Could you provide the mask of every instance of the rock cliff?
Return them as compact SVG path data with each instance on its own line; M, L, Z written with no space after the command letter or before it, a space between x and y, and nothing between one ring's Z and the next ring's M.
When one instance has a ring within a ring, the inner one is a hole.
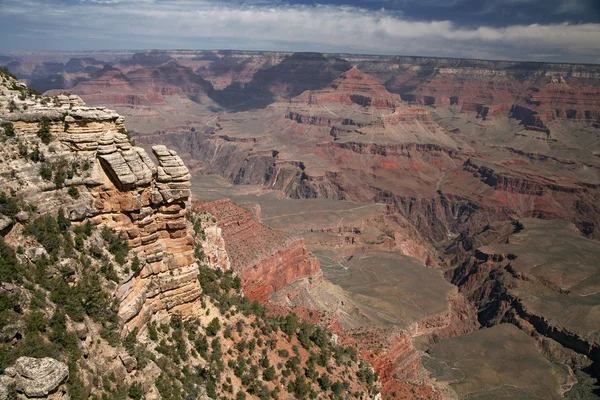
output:
M159 145L151 148L156 161L130 141L121 116L102 107L88 107L76 96L43 97L20 84L4 70L0 74L0 271L0 398L45 398L53 400L99 398L211 398L270 397L339 396L347 393L364 400L375 398L380 384L370 365L358 360L355 349L339 347L325 329L299 320L286 309L277 319L267 317L267 308L248 298L267 302L271 294L292 283L321 279L319 265L304 247L303 240L272 231L255 222L243 210L229 202L213 203L196 213L189 212L190 173L177 153Z
M201 291L196 279L197 269L193 253L192 234L184 219L190 194L189 172L178 155L162 146L154 146L153 151L158 162L157 166L142 148L133 146L127 136L123 118L114 112L101 107L87 107L77 96L39 97L23 95L26 89L17 82L0 86L0 115L18 136L19 144L5 146L1 151L5 162L0 167L4 173L0 181L5 190L12 190L15 196L35 204L38 213L55 213L62 207L73 222L89 219L94 224L114 229L126 238L130 248L136 253L140 263L139 271L123 275L117 295L120 301L119 314L126 332L149 321L152 315L161 310L191 312L189 308Z
M314 285L320 282L322 277L318 261L307 250L304 245L304 239L290 236L281 232L270 229L257 222L248 212L233 203L228 199L224 199L213 202L205 203L195 203L193 209L197 212L208 212L216 218L218 228L222 230L222 234L227 252L231 261L231 267L238 275L242 281L244 292L249 298L267 302L271 296L297 281L307 280L308 285Z

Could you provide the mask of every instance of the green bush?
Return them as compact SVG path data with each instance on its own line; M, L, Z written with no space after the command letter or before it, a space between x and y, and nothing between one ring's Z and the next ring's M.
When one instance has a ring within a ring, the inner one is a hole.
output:
M140 261L137 255L135 255L132 261L131 266L131 270L136 273L140 270Z
M289 313L285 318L282 324L281 328L284 333L285 333L290 337L296 333L298 325L298 320L296 315L292 313Z
M117 234L105 226L102 231L102 238L109 244L108 249L111 254L115 257L115 261L121 265L123 265L129 252L129 247L126 240L121 236Z
M13 74L5 67L0 67L0 75L5 76L3 77L9 78L15 81L19 79Z
M9 123L4 123L1 125L4 130L4 132L5 136L10 137L14 137L15 135L14 128L12 123L8 122Z
M149 324L148 325L148 335L150 340L154 341L158 340L158 333L156 328L155 323L151 323ZM206 348L208 348L208 344L206 344Z
M20 210L20 206L18 201L15 197L7 195L5 192L0 192L0 214L13 218Z
M77 188L73 186L70 186L68 190L68 195L74 199L78 199L80 195L79 196L79 192Z
M295 380L291 382L288 386L288 391L294 394L299 398L303 398L309 393L311 388L310 385L302 375L298 375Z
M28 148L25 144L21 143L19 143L18 148L19 155L24 158L25 158L28 156L28 152L29 152Z
M52 138L52 136L50 130L50 119L47 117L42 117L42 118L38 124L38 129L37 134L38 136L44 144L49 144Z
M44 332L47 326L47 322L45 316L42 312L38 311L33 311L28 314L26 322L26 328L25 332L28 334L39 332Z
M34 162L44 162L45 160L43 153L41 153L38 146L36 146L31 152L29 155L29 159ZM50 178L46 179L49 180Z
M57 223L59 227L60 230L63 234L67 232L68 229L71 225L71 221L67 218L65 217L65 213L63 208L62 207L58 209L57 219Z
M132 399L137 400L141 400L143 395L143 393L142 388L140 383L133 383L130 387L128 392L128 396Z
M47 181L50 181L52 178L52 170L50 166L48 164L44 163L40 166L39 173L41 177L41 178Z
M221 326L219 320L216 316L206 327L205 331L208 336L215 336L219 331Z
M62 169L57 169L55 173L54 172L54 177L53 182L57 188L59 188L63 186L65 182L66 178L66 174L64 170Z
M55 219L49 215L44 215L37 218L26 225L24 230L24 234L30 236L34 236L39 243L43 246L51 257L55 259L59 254L63 241L61 235L61 230Z

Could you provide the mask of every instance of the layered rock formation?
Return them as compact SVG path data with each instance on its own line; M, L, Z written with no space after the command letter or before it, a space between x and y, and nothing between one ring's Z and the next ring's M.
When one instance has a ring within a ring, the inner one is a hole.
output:
M318 261L307 251L302 240L269 229L255 222L240 208L227 201L198 205L198 213L189 216L190 173L177 153L159 145L153 147L156 164L143 149L132 146L120 115L101 107L86 107L77 96L39 97L8 77L9 85L1 85L0 138L7 145L0 148L0 172L1 268L0 297L4 306L0 312L1 329L0 350L7 352L0 359L0 397L5 398L13 388L27 397L76 398L116 396L138 398L188 397L213 398L218 394L232 399L236 393L261 393L262 397L274 394L301 396L320 389L318 378L326 376L332 387L320 388L328 396L343 389L370 399L378 391L377 379L368 365L358 361L354 352L334 346L328 334L316 326L289 324L290 333L270 328L263 309L245 299L234 274L221 272L234 269L248 297L267 303L271 295L288 286L306 282L316 285L321 279ZM8 367L18 355L44 353L69 362L69 366L56 360L19 358L14 367ZM232 362L249 368L256 379L235 375ZM273 366L287 363L286 380L301 382L299 387L288 385ZM308 329L316 335L303 343L299 329ZM313 351L323 351L325 359L316 366ZM203 297L198 275L200 271L196 259L202 262ZM202 368L208 372L209 379L195 373ZM316 372L306 381L305 369ZM63 390L53 393L70 376Z
M35 398L46 397L57 390L62 383L65 382L69 375L69 370L66 364L51 358L42 358L20 357L13 366L8 368L4 371L4 375L0 376L0 399L4 400L8 398L8 388L13 386L18 393L22 393L29 398ZM65 398L61 395L55 399Z
M207 203L196 203L193 209L197 212L208 212L216 218L217 224L222 231L226 249L231 261L231 267L241 279L245 294L250 298L265 302L269 300L270 296L299 280L308 280L308 285L314 285L320 282L322 275L317 260L306 250L303 239L296 237L292 237L265 227L253 219L248 212L227 199Z
M332 103L340 103L349 105L356 104L366 107L385 108L394 108L400 101L400 96L390 93L373 77L363 73L356 68L352 68L351 70L343 73L337 78L330 83L328 87L317 91L307 90L299 96L291 100L294 103L305 103L309 105L320 105Z
M546 125L553 120L574 120L598 123L599 95L596 83L600 72L595 65L560 64L394 56L297 54L276 52L218 51L150 51L137 53L125 52L80 53L75 59L72 53L34 54L22 54L18 57L7 57L2 61L21 78L29 79L37 90L75 88L89 103L96 104L93 99L101 94L111 107L118 107L121 114L129 107L146 109L146 117L160 123L160 112L155 113L174 92L194 94L198 85L199 79L209 81L212 87L200 83L201 91L208 93L220 106L246 110L261 108L277 100L293 98L306 90L324 89L338 74L356 67L373 76L391 92L401 95L404 100L417 104L442 108L454 106L485 119L511 115L520 119L521 112L513 112L515 106L535 115L538 123ZM156 84L158 76L166 77L160 70L165 68L179 78L170 80L177 85ZM146 130L152 131L152 124L141 123L141 119L136 121ZM121 73L128 76L124 80L116 75ZM121 91L110 89L120 86L126 89ZM118 73L104 74L108 69ZM535 127L524 121L526 127Z
M142 326L156 311L165 310L191 315L194 301L199 297L201 290L197 282L197 267L193 253L193 242L190 231L185 222L186 202L190 196L189 187L189 173L176 153L168 150L163 146L156 146L153 150L159 164L157 168L156 179L151 186L138 181L134 182L135 186L142 185L136 192L119 192L118 187L106 186L100 188L92 194L99 215L91 219L95 223L102 223L126 233L132 247L138 251L138 256L144 265L139 274L123 285L119 293L121 301L120 316L129 327ZM122 185L134 170L140 171L131 161L125 164L117 163L125 170L119 174L119 167L110 170L119 177L118 181Z
M42 166L47 165L55 181L49 182L38 175L36 163L26 156L3 165L12 171L12 177L2 179L4 186L34 202L39 212L55 212L62 206L73 221L90 218L94 225L107 226L125 236L140 262L140 270L125 276L117 293L120 303L119 315L126 331L144 325L157 311L166 310L190 314L192 305L201 292L197 279L197 267L193 253L193 238L185 220L187 202L190 196L189 172L178 155L162 146L153 147L153 151L158 161L157 167L143 149L130 145L121 116L102 107L86 107L78 97L59 96L53 100L28 97L21 101L18 88L25 89L17 85L15 90L2 86L0 105L3 109L2 115L21 136L26 146L34 146L43 157ZM46 127L51 139L47 145L38 138L41 127ZM57 180L56 174L67 174L63 181ZM10 112L12 103L17 109ZM63 170L70 165L70 172ZM6 152L15 151L7 147Z

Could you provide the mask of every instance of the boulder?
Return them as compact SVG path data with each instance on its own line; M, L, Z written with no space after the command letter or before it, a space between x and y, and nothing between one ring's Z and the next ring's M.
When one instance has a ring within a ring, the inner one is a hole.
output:
M10 377L0 375L0 400L8 400L9 392L9 388L12 383L12 379L8 378Z
M44 256L48 257L48 254L46 250L42 247L35 247L31 246L33 247L28 247L25 252L26 257L34 262L38 260L42 257Z
M30 214L28 212L24 211L20 211L20 212L16 214L15 218L20 222L27 222L29 219L30 218Z
M6 216L2 215L0 215L0 231L1 231L9 227L13 222L14 221L10 218Z
M130 373L137 368L137 360L133 357L126 353L122 353L118 355L121 361L125 367L128 373Z
M17 391L23 393L28 397L44 397L55 391L68 377L69 373L68 367L66 364L51 358L42 358L20 357L15 363L13 367L6 368L5 372L6 376L0 382L0 387L3 387L2 383L14 384ZM2 399L1 394L3 389L0 389L0 399Z

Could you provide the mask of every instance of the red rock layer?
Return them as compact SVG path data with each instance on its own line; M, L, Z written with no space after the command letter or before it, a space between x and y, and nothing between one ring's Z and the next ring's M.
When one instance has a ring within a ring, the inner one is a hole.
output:
M321 279L319 262L306 249L304 245L304 239L291 237L262 225L253 219L248 212L233 203L228 199L222 199L217 201L208 203L197 203L193 206L195 211L200 212L207 211L214 215L224 237L226 249L230 257L232 269L238 272L241 279L245 294L251 299L267 302L271 294L281 290L293 281L300 278L312 277L312 283L316 283Z
M364 329L345 331L334 322L329 328L339 335L338 344L355 347L358 351L359 358L371 364L378 375L382 385L381 392L384 398L397 398L416 399L424 398L433 399L442 399L441 393L435 389L428 381L423 369L419 352L415 349L410 335L406 332L390 329L386 330L376 329Z
M348 71L343 73L326 88L322 90L314 91L306 91L291 102L298 103L306 103L312 105L319 105L331 103L356 104L378 108L393 108L396 104L400 103L400 99L399 95L391 93L372 76L361 72L356 67Z

